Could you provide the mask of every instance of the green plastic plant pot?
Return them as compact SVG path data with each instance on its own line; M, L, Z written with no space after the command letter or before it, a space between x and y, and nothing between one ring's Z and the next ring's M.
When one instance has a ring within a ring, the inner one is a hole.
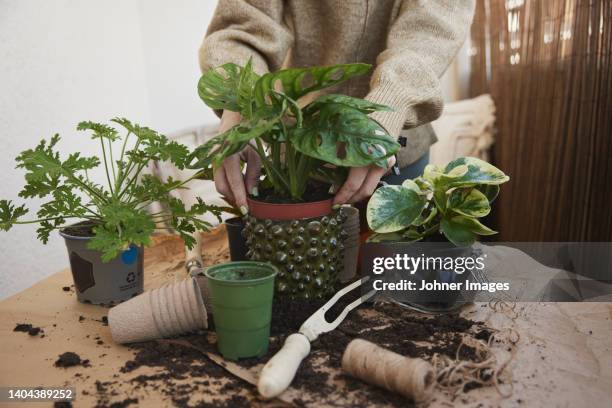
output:
M267 263L250 261L240 261L211 266L204 272L208 280L219 352L227 359L236 360L240 358L259 357L266 354L269 346L269 337L274 289L274 281L278 271L273 265Z

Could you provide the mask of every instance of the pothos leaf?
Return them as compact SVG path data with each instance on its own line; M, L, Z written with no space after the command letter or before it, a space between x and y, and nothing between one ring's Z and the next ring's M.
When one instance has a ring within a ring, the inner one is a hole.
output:
M429 205L412 223L412 225L417 226L421 226L426 225L431 222L438 213L437 207L434 205Z
M477 158L471 157L462 157L449 162L444 170L444 174L439 180L449 187L447 188L480 185L498 185L508 181L509 177L500 170L491 164Z
M456 245L460 246L471 245L475 239L475 235L491 235L496 234L496 231L492 230L481 223L475 218L460 215L442 219L440 226L441 230L447 238Z
M403 230L413 222L422 212L426 203L426 198L413 190L402 186L390 185L380 187L376 190L368 202L366 214L370 229L378 233L388 233Z
M343 104L335 103L321 104L317 113L305 118L303 128L294 128L290 133L291 142L297 150L308 156L316 158L335 165L346 167L357 167L364 166L374 163L381 167L386 167L386 159L392 155L399 149L400 145L388 134L386 130L359 110Z
M440 229L447 239L455 245L458 246L469 246L473 244L476 238L475 233L471 231L469 227L459 222L455 219L443 218L440 224Z
M474 188L460 188L452 191L448 197L448 199L446 207L455 212L470 217L483 217L489 214L490 210L489 200L487 198L482 192Z
M454 216L451 221L462 225L469 229L476 234L481 235L493 235L497 233L497 232L484 225L479 221L473 217L459 216Z
M487 198L490 204L494 202L497 197L499 193L500 189L499 185L479 185L475 187L475 188L482 192Z

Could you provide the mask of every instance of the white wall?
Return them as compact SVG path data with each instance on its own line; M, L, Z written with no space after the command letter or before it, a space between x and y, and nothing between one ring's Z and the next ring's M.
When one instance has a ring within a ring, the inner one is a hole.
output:
M217 122L216 116L198 99L196 86L199 75L197 52L216 4L214 0L183 0L177 1L145 0L0 0L0 164L0 197L24 202L16 195L23 183L23 171L14 169L14 158L22 150L33 147L40 139L58 132L63 136L62 150L69 152L77 150L87 155L98 154L98 146L74 128L80 120L104 121L116 116L124 116L164 132L172 132L192 126ZM31 285L39 280L68 266L63 239L54 235L46 246L35 238L35 225L16 226L10 233L0 232L0 299ZM453 81L462 74L455 66L444 80L444 92L446 100L455 100L458 94ZM35 211L39 202L31 199L27 206ZM96 179L104 181L99 172Z
M140 0L140 10L143 46L144 51L151 112L150 126L162 132L174 132L181 129L216 121L217 119L213 112L204 105L197 93L197 82L201 75L198 63L198 51L217 1L205 0L184 0L178 1L156 0Z
M197 51L216 2L197 0L175 2L126 0L0 0L0 163L0 197L23 202L17 195L23 183L23 171L14 169L14 158L22 150L33 147L40 139L56 132L63 136L62 150L68 152L77 150L89 155L98 154L98 146L74 128L80 120L104 121L116 116L123 116L165 132L215 120L213 115L198 99L195 87L199 76ZM35 226L21 224L8 233L0 232L0 299L31 285L37 281L68 266L63 239L53 235L46 247L35 238ZM35 211L39 202L32 200L27 206Z

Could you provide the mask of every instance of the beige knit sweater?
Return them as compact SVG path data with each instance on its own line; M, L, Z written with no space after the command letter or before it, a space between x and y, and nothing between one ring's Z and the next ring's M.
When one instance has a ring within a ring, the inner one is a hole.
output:
M474 0L220 0L199 53L202 72L230 61L243 65L252 57L255 70L261 74L282 68L359 62L372 63L375 67L368 77L355 78L329 91L361 97L392 107L394 112L378 112L371 115L394 136L398 136L403 128L414 128L434 120L440 115L443 105L439 80L463 42L470 25L474 8ZM406 165L416 160L423 152L418 152L435 140L422 131L416 131L409 137L408 146L397 155L400 165Z

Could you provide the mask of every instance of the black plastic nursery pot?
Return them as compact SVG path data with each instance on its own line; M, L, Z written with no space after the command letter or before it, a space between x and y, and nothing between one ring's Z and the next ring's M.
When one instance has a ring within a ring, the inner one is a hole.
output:
M248 260L247 254L248 250L243 232L245 225L244 220L240 217L234 217L224 221L226 227L230 256L231 261L243 261Z
M270 262L279 269L275 285L277 295L303 299L324 298L333 292L343 265L344 239L346 235L342 228L345 216L340 210L332 210L332 198L322 201L294 204L282 204L270 203L249 199L249 214L245 218L244 235L248 249L247 256L250 260Z
M478 273L474 267L468 268L463 267L450 269L431 260L427 267L420 267L413 271L388 270L384 272L384 281L397 283L406 280L414 282L417 290L387 292L388 298L406 307L429 313L449 313L457 310L467 303L472 302L477 293L464 290L468 281L480 280L483 275ZM480 251L471 246L458 247L448 242L412 242L391 241L387 242L366 243L362 260L362 276L372 275L372 261L373 257L394 258L399 254L406 254L411 257L434 260L438 260L442 263L450 259L454 260L479 257ZM437 283L456 284L461 283L460 290L421 289L437 282Z
M106 263L102 261L100 251L88 249L87 245L92 237L71 235L68 228L60 231L60 235L64 238L67 247L75 289L78 301L85 303L108 305L116 304L129 299L143 292L143 284L144 280L143 271L144 248L132 245L116 258Z

